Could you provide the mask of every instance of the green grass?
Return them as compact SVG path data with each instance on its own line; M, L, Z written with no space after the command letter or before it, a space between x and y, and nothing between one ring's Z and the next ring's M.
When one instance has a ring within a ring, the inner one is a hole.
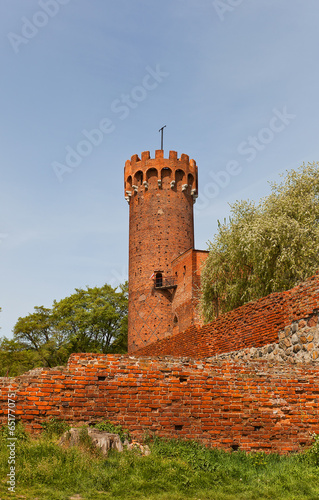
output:
M27 500L68 500L73 497L88 500L120 499L167 500L205 499L216 500L300 500L307 499L317 500L319 496L319 444L317 438L310 452L288 456L268 455L261 453L247 454L240 452L228 453L214 449L208 449L194 442L156 439L148 443L152 455L145 457L136 451L118 453L112 450L107 457L103 457L100 452L93 449L88 440L84 438L81 446L76 448L61 448L57 443L57 435L48 432L37 438L31 438L18 426L16 448L16 477L17 485L15 494L8 492L6 483L8 470L8 455L5 432L1 433L0 470L0 499ZM53 424L61 432L63 427Z

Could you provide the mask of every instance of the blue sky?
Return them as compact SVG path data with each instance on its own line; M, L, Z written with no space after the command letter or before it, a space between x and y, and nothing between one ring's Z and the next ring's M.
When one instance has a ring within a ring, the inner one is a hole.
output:
M114 286L127 278L128 246L128 206L123 196L123 170L125 162L131 155L160 148L159 128L166 125L164 140L165 157L170 149L187 154L198 163L200 193L195 212L195 247L204 249L217 230L217 220L229 216L229 204L239 199L258 199L271 191L267 181L278 180L278 174L302 164L319 160L318 141L319 104L318 96L319 57L318 26L319 5L317 0L147 0L0 0L1 63L0 124L1 140L0 231L1 293L0 335L9 337L17 318L33 311L34 306L51 306L54 299L62 299L77 288L103 285L106 281Z

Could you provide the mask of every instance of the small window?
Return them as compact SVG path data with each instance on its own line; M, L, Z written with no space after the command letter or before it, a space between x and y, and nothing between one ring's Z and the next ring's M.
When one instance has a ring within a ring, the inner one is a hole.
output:
M156 277L155 284L156 282L156 287L161 287L163 286L163 282L162 273L158 273L160 272L156 273Z

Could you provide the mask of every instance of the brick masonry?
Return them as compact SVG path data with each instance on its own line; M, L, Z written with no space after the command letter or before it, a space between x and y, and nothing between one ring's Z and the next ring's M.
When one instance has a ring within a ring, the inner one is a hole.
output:
M134 354L140 356L166 356L189 356L201 358L209 357L249 348L257 348L280 342L279 332L291 327L292 323L297 323L302 319L307 321L319 311L319 272L304 282L290 290L280 293L274 293L255 302L249 303L221 316L214 321L204 326L193 325L185 331L164 339L138 350Z
M172 309L176 288L157 289L154 285L154 281L150 276L160 273L165 281L174 278L172 266L172 261L185 252L194 247L194 235L193 204L196 200L198 188L198 179L196 162L183 153L178 159L177 152L171 150L168 158L164 158L164 150L157 150L153 159L148 151L143 152L140 158L135 154L126 162L124 172L124 193L129 205L129 301L128 344L130 352L172 334L180 326L173 322L179 317ZM188 326L192 323L193 309L188 307L182 321ZM179 293L179 302L183 298Z
M252 360L242 363L224 360L200 360L192 358L154 358L96 354L72 354L67 367L47 370L36 369L15 379L2 378L0 382L1 394L1 422L6 423L7 394L16 391L16 414L25 424L27 428L35 432L41 429L41 422L54 416L71 422L92 424L103 419L108 419L129 429L133 436L140 438L146 433L154 433L159 436L195 439L209 446L214 446L228 450L239 448L248 451L260 450L286 453L299 450L311 442L310 432L319 432L318 412L319 408L319 365L314 363L291 365L293 364Z
M198 250L191 248L172 261L172 271L177 283L177 287L174 293L172 304L172 310L174 317L174 323L173 334L179 333L185 331L190 325L202 323L199 313L200 280L201 270L209 252L208 251Z
M64 419L72 423L92 423L106 419L129 428L134 437L141 438L145 432L167 437L195 439L207 445L226 449L261 450L285 453L298 450L311 443L311 432L319 433L319 329L318 322L319 288L319 273L300 285L284 293L271 295L233 311L202 327L193 326L184 332L153 344L150 354L134 355L72 354L67 366L53 369L36 369L16 378L0 378L1 399L0 422L6 424L8 407L8 394L16 392L16 414L33 433L39 431L43 421L53 417ZM177 357L167 356L172 350Z
M291 326L287 326L284 330L279 331L278 338L278 342L266 345L262 347L252 347L223 354L219 354L210 359L217 359L243 361L254 359L266 359L270 361L283 361L294 364L301 363L307 363L315 361L319 361L319 333L318 314L313 314L310 318L294 322Z

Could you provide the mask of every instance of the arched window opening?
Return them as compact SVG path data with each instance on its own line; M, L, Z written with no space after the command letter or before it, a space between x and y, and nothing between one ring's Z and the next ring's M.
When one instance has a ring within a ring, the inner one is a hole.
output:
M151 168L147 170L146 175L146 181L149 185L150 188L157 188L158 186L158 173L156 169L155 168Z
M132 178L133 177L129 176L126 181L126 190L127 190L131 191L132 187Z
M135 173L135 185L140 186L142 185L143 181L143 172L141 171L139 171Z
M170 168L166 167L164 167L161 171L162 188L168 188L170 187L170 183L172 179L172 172Z
M179 190L180 187L181 188L182 185L185 184L185 175L183 170L179 169L177 171L176 169L175 178L176 184Z
M188 184L192 190L193 189L195 188L194 182L194 178L192 174L188 174Z

